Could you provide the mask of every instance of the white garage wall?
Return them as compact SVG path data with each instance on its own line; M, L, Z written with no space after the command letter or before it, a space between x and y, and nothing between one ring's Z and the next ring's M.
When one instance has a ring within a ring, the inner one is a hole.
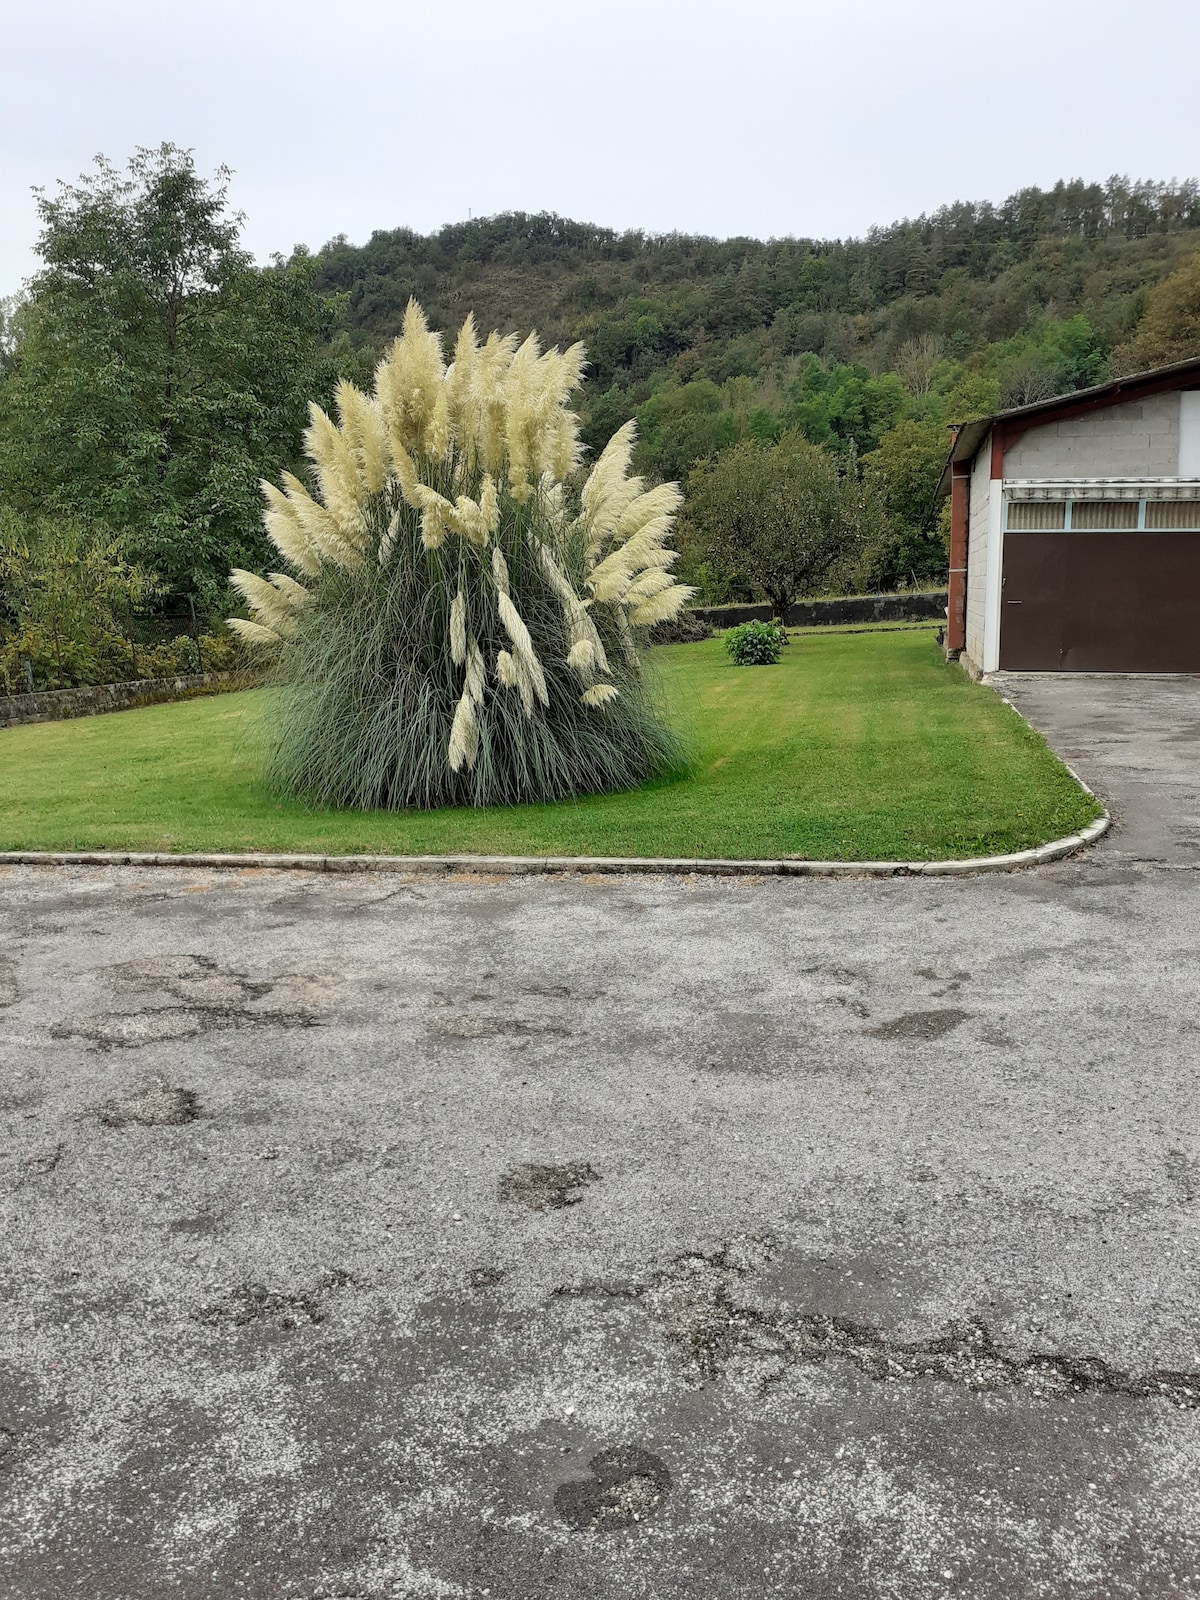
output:
M990 433L982 443L973 463L969 492L965 648L967 657L977 668L982 668L984 659L989 507L992 486L990 476L991 439Z
M1180 393L1180 429L1178 475L1183 478L1200 479L1200 390L1191 390Z
M1174 391L1140 401L1111 406L1077 417L1033 427L1005 454L1005 478L1113 478L1173 477L1180 474L1180 391Z

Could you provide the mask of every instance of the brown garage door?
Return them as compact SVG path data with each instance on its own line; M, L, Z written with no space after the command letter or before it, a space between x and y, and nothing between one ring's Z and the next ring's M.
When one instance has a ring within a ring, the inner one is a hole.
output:
M1200 672L1200 533L1071 531L1052 533L1009 530L1004 534L1000 666L1009 670Z

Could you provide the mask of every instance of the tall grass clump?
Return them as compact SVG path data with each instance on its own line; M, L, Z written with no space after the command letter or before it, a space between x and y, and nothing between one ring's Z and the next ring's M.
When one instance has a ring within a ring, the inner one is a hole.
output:
M379 364L370 396L343 381L336 395L337 422L313 405L304 444L312 467L312 490L288 473L279 487L265 483L267 532L289 570L262 578L238 570L231 575L254 620L231 619L235 632L277 656L266 774L271 785L320 805L399 809L537 801L630 787L679 762L677 742L658 714L642 670L641 645L648 628L675 615L692 593L670 574L675 553L665 545L681 495L674 484L648 489L628 472L635 436L632 422L619 429L581 484L578 421L567 403L580 382L584 348L541 351L535 336L478 339L470 316L459 333L450 366L416 302L409 302L402 333Z

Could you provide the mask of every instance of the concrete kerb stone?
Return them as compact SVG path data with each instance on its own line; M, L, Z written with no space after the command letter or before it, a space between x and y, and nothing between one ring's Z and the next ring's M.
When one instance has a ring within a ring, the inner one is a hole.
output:
M880 877L933 876L1010 871L1061 859L1091 845L1111 826L1108 813L1072 835L1032 849L987 857L925 861L827 861L800 859L751 860L687 858L448 856L261 854L12 851L0 852L0 865L176 867L187 869L260 870L294 870L335 873L386 872L420 876L479 875L682 875L816 877Z

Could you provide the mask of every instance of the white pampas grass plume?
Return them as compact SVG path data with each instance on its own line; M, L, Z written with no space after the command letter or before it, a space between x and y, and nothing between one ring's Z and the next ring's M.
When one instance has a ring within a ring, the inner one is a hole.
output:
M499 525L500 515L499 500L495 482L491 474L484 474L479 503L485 532L487 536L494 535Z
M237 617L227 619L227 626L246 643L259 648L268 647L273 648L279 646L282 642L281 636L273 630L258 623Z
M447 397L443 383L439 388L430 416L426 430L424 444L424 452L429 459L436 462L444 459L448 452L451 440Z
M493 331L477 353L471 387L471 406L474 438L478 457L485 471L496 473L504 464L507 427L507 404L506 377L517 347L515 336L503 338Z
M675 617L695 592L694 588L674 583L671 587L637 604L629 613L630 621L636 626L648 627Z
M681 588L669 572L660 567L652 566L643 570L629 585L624 596L626 605L633 605L673 588Z
M548 692L542 668L538 660L527 628L508 594L502 590L497 595L499 616L513 646L513 654L519 670L529 682L538 699L546 706L549 702Z
M517 687L518 677L517 670L512 655L507 650L501 650L497 652L496 665L496 675L501 684L509 688Z
M618 691L612 684L602 683L593 686L583 692L580 696L581 703L592 708L599 708L618 697Z
M273 572L268 575L269 582L279 593L283 599L293 607L298 609L313 603L313 592L284 573Z
M428 455L429 428L445 371L440 338L429 330L424 314L414 299L410 299L405 313L402 333L393 343L376 371L375 390L393 451L402 449L416 456Z
M674 483L666 483L639 494L628 503L614 530L614 538L623 541L647 532L664 535L669 532L683 497L678 485Z
M309 410L310 424L304 435L306 451L316 470L322 501L336 523L341 537L356 548L361 550L365 529L360 500L361 482L353 450L347 438L320 407L310 401Z
M498 546L493 548L491 562L494 581L499 592L504 595L508 595L510 591L510 584L507 563L501 550Z
M438 549L447 534L455 525L455 508L445 498L423 483L417 482L412 487L411 497L405 490L405 498L421 510L421 536L424 547L428 550Z
M380 543L378 555L378 561L381 568L386 566L391 558L400 527L401 517L400 509L398 507L392 514L384 536Z
M599 551L614 532L629 504L642 492L641 479L628 479L628 472L636 439L636 422L631 419L616 432L597 460L581 491L581 518L594 551Z
M292 473L284 472L282 477L285 493L294 517L321 561L350 570L363 566L363 558L357 549L344 538L336 520L327 509L312 498L303 484Z
M478 723L470 692L465 690L456 707L448 745L448 759L451 770L456 773L464 766L473 767L478 752Z
M423 547L429 551L438 549L446 537L447 527L434 505L427 505L421 513L421 539Z
M420 501L417 494L419 482L415 464L407 450L393 442L392 449L393 475L406 501L415 508L420 509Z
M482 705L486 688L486 671L483 657L477 642L472 638L469 643L466 678L466 687L476 705Z
M465 597L460 587L451 605L450 622L451 658L456 665L465 664L467 653L466 610Z
M451 512L446 515L446 519L450 526L473 543L483 547L487 544L489 533L484 513L480 505L468 496L459 495Z
M283 592L272 583L241 569L234 569L230 576L231 586L241 595L255 615L255 621L284 639L297 633L296 604L289 593ZM307 600L307 591L301 590Z
M297 514L296 509L286 495L274 485L263 479L260 486L269 505L263 514L263 522L269 537L282 557L305 576L316 577L320 571L320 556Z
M468 314L457 337L453 361L445 376L443 387L447 411L447 419L452 441L467 458L472 458L476 449L472 414L473 392L478 346L476 327L473 314Z
M581 601L544 540L534 540L535 553L543 573L559 599L569 629L570 645L567 662L583 676L589 677L596 672L610 673L610 669L601 639L585 603Z
M386 427L378 404L343 378L338 384L335 397L342 432L353 453L366 490L372 495L382 491L388 467L388 443Z

